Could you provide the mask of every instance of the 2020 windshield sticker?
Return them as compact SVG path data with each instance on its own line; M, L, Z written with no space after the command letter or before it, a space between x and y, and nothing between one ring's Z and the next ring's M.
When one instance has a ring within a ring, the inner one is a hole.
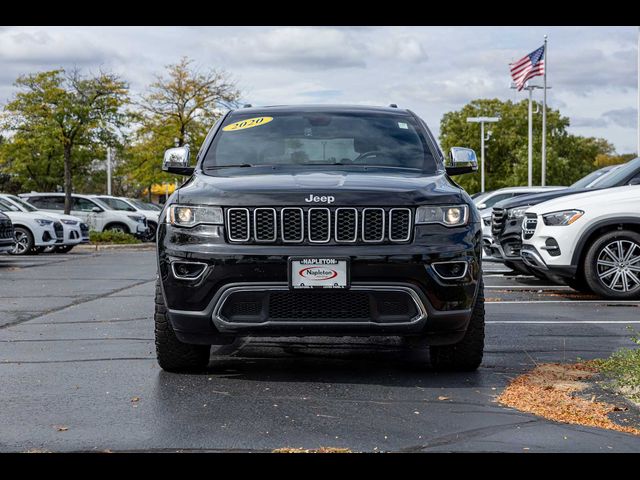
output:
M254 118L247 119L230 124L224 127L222 131L234 131L247 129L256 127L264 125L272 121L274 117L256 117Z

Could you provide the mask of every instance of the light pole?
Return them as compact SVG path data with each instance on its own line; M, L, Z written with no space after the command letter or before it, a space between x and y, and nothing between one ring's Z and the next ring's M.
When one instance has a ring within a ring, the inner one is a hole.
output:
M501 119L498 117L467 117L467 122L474 123L480 123L481 127L481 192L485 192L485 142L484 123L493 123L498 121Z
M112 188L111 171L112 167L111 162L111 148L107 146L107 195L111 195L112 193Z

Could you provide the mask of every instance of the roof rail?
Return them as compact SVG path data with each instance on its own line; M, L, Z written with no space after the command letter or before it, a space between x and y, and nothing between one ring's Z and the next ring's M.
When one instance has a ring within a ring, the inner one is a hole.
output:
M254 106L251 104L245 104L244 103L243 108L250 108Z
M388 106L391 108L398 108L398 105L394 103L393 103Z

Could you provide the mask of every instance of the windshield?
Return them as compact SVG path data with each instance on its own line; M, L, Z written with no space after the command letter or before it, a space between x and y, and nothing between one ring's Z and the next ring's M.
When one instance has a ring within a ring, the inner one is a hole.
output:
M577 181L568 188L578 189L587 188L595 181L601 178L612 170L613 167L605 167L588 174Z
M146 203L139 200L135 199L128 198L127 201L139 209L144 210L155 210L155 208L150 208L149 204L146 204Z
M282 166L307 167L321 165L341 165L367 167L387 167L419 170L430 173L436 173L437 165L422 133L412 117L406 115L363 113L352 114L319 112L315 113L273 113L269 116L235 114L226 119L207 152L202 165L204 172L218 169L225 166Z
M20 211L18 207L12 204L8 201L2 198L0 198L0 211L5 212L13 212Z
M121 211L136 211L136 209L128 203L120 199L108 197L97 197L101 202L105 204L111 209Z
M38 209L16 196L12 195L7 195L7 198L20 207L25 211L30 212L34 212L38 211Z
M598 180L596 184L590 185L589 187L593 188L597 186L598 189L620 186L628 179L627 177L639 174L640 166L640 158L636 158L616 168L608 173L605 178Z

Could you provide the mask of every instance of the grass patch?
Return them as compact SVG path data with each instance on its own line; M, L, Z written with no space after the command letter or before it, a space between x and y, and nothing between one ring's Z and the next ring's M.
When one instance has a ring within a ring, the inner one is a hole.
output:
M640 403L640 334L630 327L626 327L632 331L631 341L637 346L634 348L622 348L606 359L596 361L599 371L609 379L609 384L603 385L622 394L631 400L636 403Z
M130 234L118 231L108 230L102 232L90 231L90 242L93 244L138 244L142 242Z

